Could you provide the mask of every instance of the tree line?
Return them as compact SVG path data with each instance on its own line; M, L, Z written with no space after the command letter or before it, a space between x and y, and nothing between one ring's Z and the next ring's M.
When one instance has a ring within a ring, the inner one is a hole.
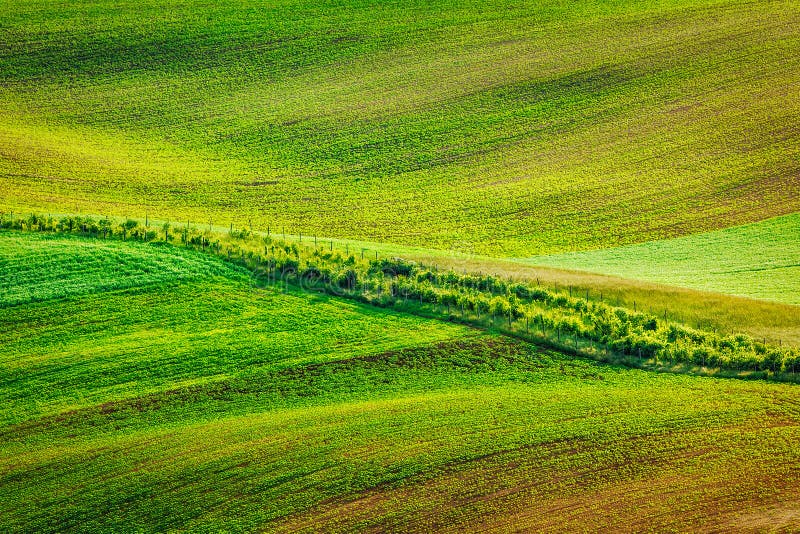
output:
M675 366L693 367L710 372L716 369L761 377L793 380L800 369L800 349L769 345L744 334L720 334L665 320L652 314L628 309L546 288L489 274L459 273L398 258L364 258L364 254L329 247L297 243L240 229L223 233L200 229L188 223L175 225L165 223L155 226L131 219L115 222L107 218L30 216L22 218L5 215L0 219L0 227L8 229L76 234L94 238L169 243L215 254L246 269L258 283L268 285L288 285L354 299L374 306L398 308L407 311L498 330L572 353L639 366Z

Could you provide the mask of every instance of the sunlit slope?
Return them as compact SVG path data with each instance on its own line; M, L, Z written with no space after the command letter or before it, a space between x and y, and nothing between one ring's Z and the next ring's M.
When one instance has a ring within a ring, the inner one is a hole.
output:
M49 305L62 306L61 299L69 297L87 297L121 289L145 292L150 286L159 289L175 287L178 291L181 283L213 282L220 278L231 278L242 282L247 277L211 256L194 254L177 247L157 246L143 246L137 243L76 239L60 236L31 234L27 235L5 232L0 237L0 310L32 302L57 300Z
M64 3L15 1L4 7L0 36L0 205L29 209L144 216L144 210L162 217L285 226L303 232L517 256L630 243L726 227L800 210L798 189L799 155L800 9L795 2L522 2L403 2L235 2L216 7L197 3Z
M343 358L462 337L469 334L463 329L300 292L254 289L246 276L218 259L173 248L130 243L89 241L59 237L0 235L0 261L4 270L0 283L0 401L0 422L5 423L116 399L124 399L188 384L203 384L228 378L233 374L256 375L268 369Z
M528 261L533 264L581 270L704 290L800 305L800 213L757 223L698 235L603 250L534 257Z

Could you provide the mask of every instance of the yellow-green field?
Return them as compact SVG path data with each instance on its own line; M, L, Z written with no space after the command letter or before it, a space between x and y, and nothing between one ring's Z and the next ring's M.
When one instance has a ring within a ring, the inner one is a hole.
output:
M793 0L764 2L675 0L660 2L479 2L329 3L240 1L219 6L171 2L55 3L38 0L6 3L0 33L0 205L39 212L55 211L143 217L146 210L165 218L285 226L306 233L519 256L630 243L715 229L800 210L798 107L800 9Z

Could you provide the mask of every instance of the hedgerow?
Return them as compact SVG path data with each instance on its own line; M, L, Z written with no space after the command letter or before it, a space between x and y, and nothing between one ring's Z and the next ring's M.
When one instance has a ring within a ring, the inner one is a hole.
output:
M800 368L800 351L790 347L777 347L755 340L748 335L711 332L664 320L653 315L488 274L460 273L451 270L443 271L400 258L357 259L355 255L290 243L268 236L232 231L226 235L198 229L188 225L175 232L166 225L158 232L131 220L116 223L106 219L67 217L60 219L32 215L26 218L5 219L0 226L6 229L77 234L92 238L132 240L180 245L218 255L247 269L259 284L288 284L350 298L379 307L391 307L508 332L579 354L612 359L635 364L676 364L709 370L716 369L792 379Z

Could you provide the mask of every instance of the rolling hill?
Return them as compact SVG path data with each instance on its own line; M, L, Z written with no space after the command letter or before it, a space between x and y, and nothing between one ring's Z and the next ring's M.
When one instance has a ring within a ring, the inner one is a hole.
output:
M798 106L800 9L791 1L766 2L673 0L662 2L457 2L232 2L219 7L196 2L56 2L9 2L0 31L0 205L25 210L186 219L289 228L298 232L499 255L520 256L621 245L712 230L798 211Z
M800 4L792 0L631 0L531 1L375 0L87 1L8 0L0 17L0 531L22 532L733 531L800 531L800 98Z
M241 270L213 257L171 246L0 233L6 274L1 287L25 287L0 305L2 409L0 413L0 523L11 530L62 531L105 530L298 531L510 529L706 529L737 525L786 527L796 525L800 415L796 386L645 372L576 359L496 335L308 293L254 287ZM120 284L108 285L109 263L121 265Z

